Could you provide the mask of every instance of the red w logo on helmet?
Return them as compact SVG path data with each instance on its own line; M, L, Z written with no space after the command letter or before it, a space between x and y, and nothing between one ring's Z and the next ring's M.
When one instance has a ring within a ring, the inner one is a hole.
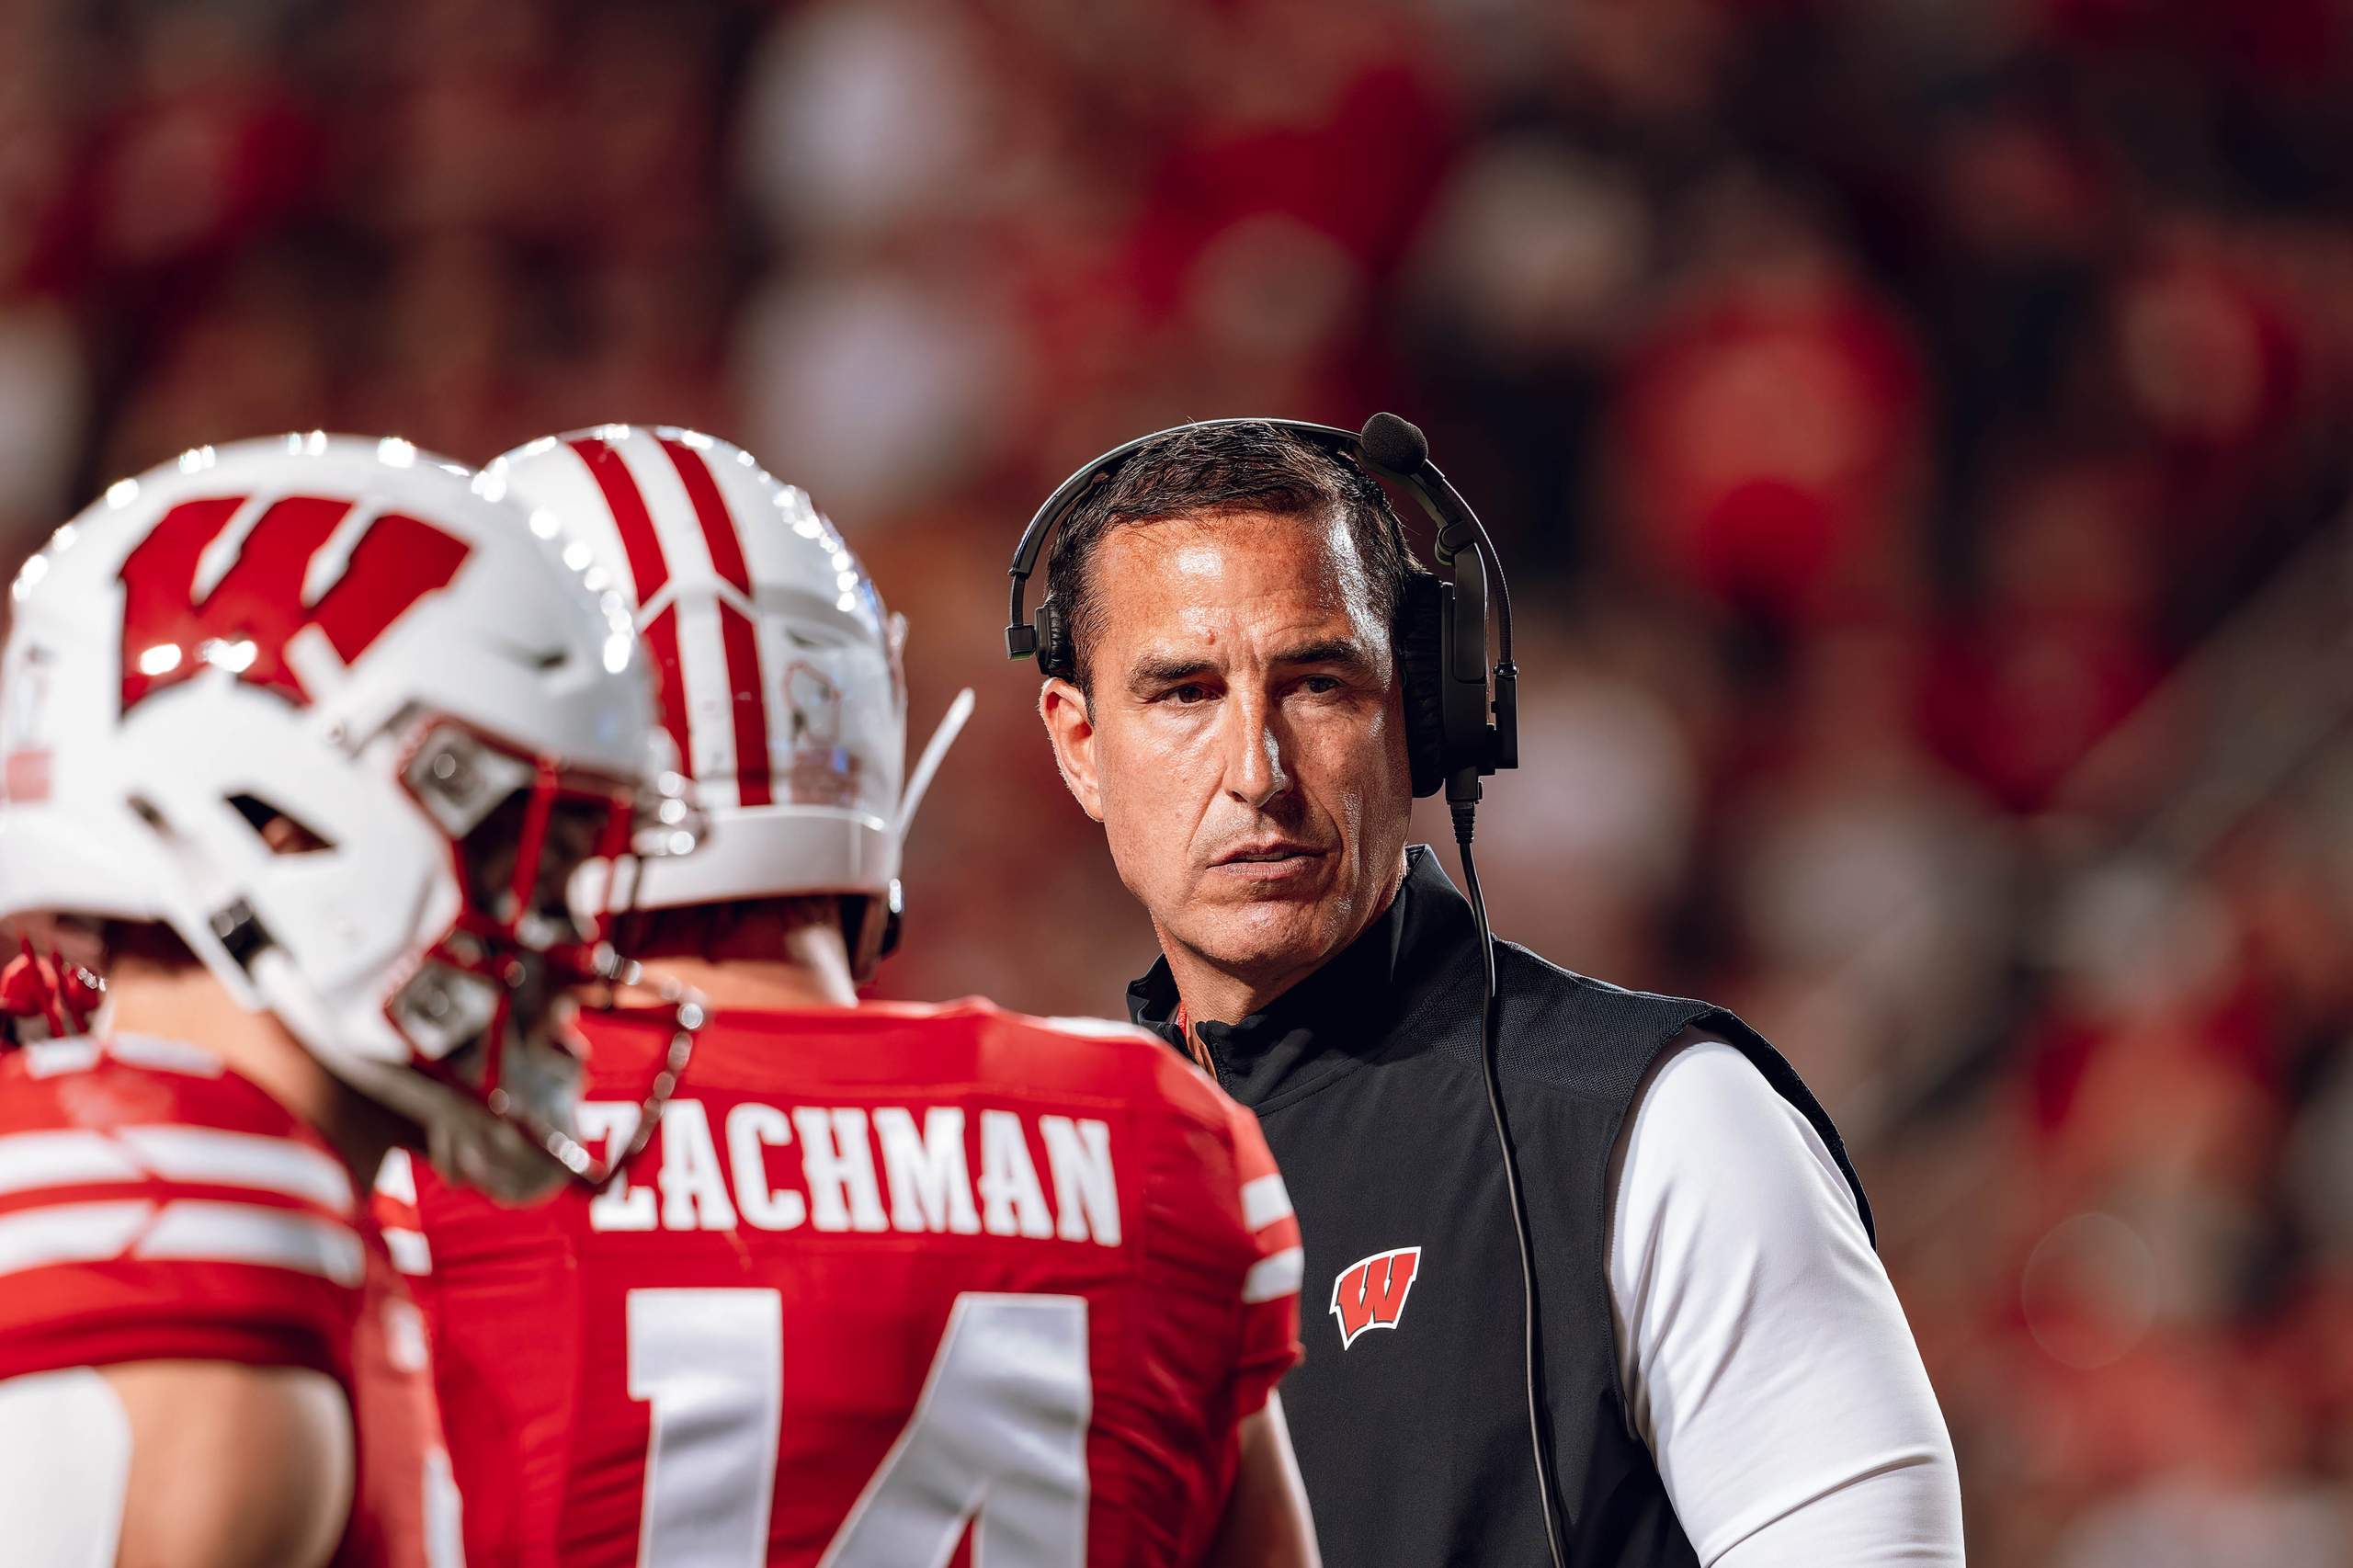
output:
M470 551L467 544L426 522L396 513L376 517L322 573L320 556L356 506L351 500L296 496L277 500L245 529L224 570L205 573L207 551L221 541L249 497L227 496L186 502L171 509L124 561L119 575L125 590L121 657L121 710L212 665L302 704L310 699L288 659L288 646L303 631L315 628L347 666L425 595L448 585ZM215 577L208 591L199 591L202 575Z
M1345 1351L1361 1333L1373 1328L1396 1328L1417 1269L1421 1248L1414 1245L1372 1255L1347 1267L1336 1279L1330 1311L1339 1319Z

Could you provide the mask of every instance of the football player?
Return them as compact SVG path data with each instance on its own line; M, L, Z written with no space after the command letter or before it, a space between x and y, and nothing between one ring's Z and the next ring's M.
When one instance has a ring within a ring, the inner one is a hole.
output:
M1188 1062L1125 1025L1031 1020L974 1000L943 1006L858 1005L855 989L892 944L901 839L941 741L906 782L903 631L841 538L808 501L733 447L687 431L609 426L528 445L485 471L598 546L598 570L627 593L659 675L662 711L708 822L703 849L616 885L617 933L668 960L714 1007L687 1085L620 1182L519 1219L423 1176L388 1199L405 1220L396 1250L421 1271L473 1562L597 1568L677 1563L893 1568L978 1561L1032 1568L1199 1563L1313 1564L1317 1554L1273 1385L1296 1358L1299 1234L1256 1124ZM661 1020L596 1023L583 1130L629 1140L638 1110L621 1092L661 1048Z
M551 1004L572 979L618 967L574 926L564 890L583 860L616 862L663 815L650 681L622 607L599 602L551 530L407 444L300 436L201 449L109 489L18 572L0 684L0 914L53 954L75 937L95 943L111 994L97 1034L74 1034L95 994L68 960L19 969L13 982L52 1037L0 1054L0 1559L52 1568L457 1564L459 1508L437 1427L422 1328L365 1207L386 1150L403 1144L502 1199L528 1199L595 1165L570 1135L579 1073L551 1028Z

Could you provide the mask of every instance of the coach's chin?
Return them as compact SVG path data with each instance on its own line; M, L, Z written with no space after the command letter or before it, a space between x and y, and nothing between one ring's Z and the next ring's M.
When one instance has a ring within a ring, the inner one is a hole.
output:
M1524 1362L1518 1247L1481 1062L1482 955L1469 909L1427 848L1406 845L1413 778L1397 641L1415 565L1384 493L1346 457L1270 424L1226 423L1167 432L1117 460L1063 516L1050 561L1051 588L1068 637L1039 699L1061 772L1152 921L1163 960L1129 989L1130 1015L1190 1054L1259 1117L1302 1228L1306 1299L1333 1313L1302 1325L1307 1358L1283 1386L1300 1462L1329 1560L1360 1568L1545 1562L1549 1546L1527 1415L1538 1383L1566 1560L1600 1568L1707 1562L1959 1565L1959 1484L1940 1415L1870 1236L1869 1207L1828 1118L1775 1050L1724 1009L1602 985L1499 944L1496 1059L1527 1205L1541 1380Z

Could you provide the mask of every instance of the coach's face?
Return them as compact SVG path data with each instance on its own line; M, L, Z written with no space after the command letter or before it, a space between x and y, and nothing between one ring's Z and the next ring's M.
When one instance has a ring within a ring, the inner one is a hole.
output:
M1239 983L1255 1006L1288 987L1350 941L1384 909L1401 878L1411 798L1403 712L1387 626L1346 522L1245 512L1116 528L1096 546L1092 567L1098 621L1090 647L1091 699L1064 681L1048 682L1040 704L1065 780L1088 813L1103 824L1121 880L1148 910L1165 950L1182 971L1191 960Z

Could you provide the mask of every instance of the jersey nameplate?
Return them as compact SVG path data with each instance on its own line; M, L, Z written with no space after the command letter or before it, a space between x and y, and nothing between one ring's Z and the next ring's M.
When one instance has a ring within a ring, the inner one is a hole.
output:
M670 1102L653 1146L588 1207L591 1230L601 1233L808 1229L826 1233L938 1233L1120 1244L1120 1215L1109 1128L1103 1120L991 1108L969 1117L961 1106L783 1107L748 1099L723 1105L680 1097ZM624 1142L633 1129L635 1105L589 1100L579 1107L583 1140Z

